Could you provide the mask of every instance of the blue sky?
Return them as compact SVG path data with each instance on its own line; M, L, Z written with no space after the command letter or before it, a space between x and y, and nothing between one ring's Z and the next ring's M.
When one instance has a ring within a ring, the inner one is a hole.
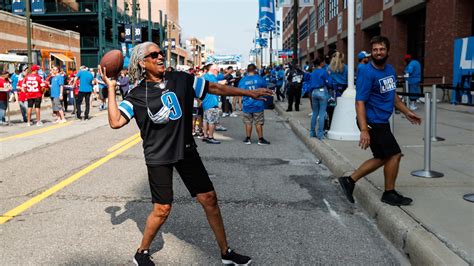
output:
M248 55L249 51L253 46L253 39L255 35L255 30L258 17L258 0L179 0L180 15L180 25L183 31L183 37L185 38L193 36L202 39L207 36L215 36L215 49L217 54L242 54L244 63L248 60ZM279 45L281 48L281 41Z

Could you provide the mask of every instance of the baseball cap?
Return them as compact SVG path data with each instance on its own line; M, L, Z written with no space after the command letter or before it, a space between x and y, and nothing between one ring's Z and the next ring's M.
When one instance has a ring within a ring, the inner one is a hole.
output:
M361 51L358 55L358 59L360 60L367 57L371 56L371 54L366 52L367 51Z
M403 59L404 61L408 61L412 59L411 55L410 54L406 54Z
M31 71L37 71L41 68L37 65L32 65L31 67Z

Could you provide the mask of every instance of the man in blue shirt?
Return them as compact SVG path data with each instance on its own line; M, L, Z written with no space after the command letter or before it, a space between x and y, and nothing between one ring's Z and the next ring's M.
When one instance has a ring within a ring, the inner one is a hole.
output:
M421 76L421 65L418 60L413 59L411 55L408 54L404 56L404 61L406 65L405 69L404 70L405 75L404 76L405 78L408 82L409 89L409 93L416 93L420 94L421 92L420 88ZM411 102L409 107L412 111L417 109L415 101L420 97L415 96L411 96L409 97Z
M82 120L81 113L81 105L85 97L85 105L86 107L84 115L84 119L87 120L89 119L90 102L90 98L93 88L94 83L95 83L93 74L89 71L87 67L82 66L80 71L76 74L73 84L76 84L76 82L79 78L80 83L79 86L79 91L76 100L76 106L77 110L76 114L78 119Z
M202 140L207 143L212 144L220 144L220 141L216 140L213 135L216 128L216 126L219 122L219 107L218 109L219 101L219 96L212 94L208 93L202 101L202 106L204 111L203 120L203 132L204 136ZM206 67L210 68L207 73L202 77L207 81L216 83L225 84L225 80L223 81L218 81L217 77L218 75L218 68L216 64L212 64Z
M52 77L50 81L51 85L50 83L51 88L50 95L52 99L52 107L53 111L56 115L57 119L54 123L62 123L66 122L62 105L61 101L63 100L63 93L64 78L63 76L59 74L59 69L57 66L53 66L51 70Z
M358 62L359 62L357 66L356 79L358 78L361 73L361 71L365 65L366 66L369 63L371 54L365 51L361 51L358 55Z
M268 145L271 143L263 138L264 112L264 104L263 100L258 100L248 97L243 96L243 121L245 125L246 137L243 142L246 144L251 144L252 122L255 123L256 131L259 139L258 141L258 145ZM250 90L255 90L259 88L267 88L267 83L262 77L257 74L257 67L253 64L249 64L247 68L247 73L248 75L241 79L239 83L239 88Z
M396 74L394 68L390 65L386 63L390 46L390 42L386 37L380 36L375 36L370 40L372 62L365 67L361 78L357 80L356 103L357 122L360 129L360 140L359 145L362 149L366 149L370 146L373 154L373 158L366 161L356 170L349 176L344 176L339 178L340 184L348 200L353 203L354 201L352 194L356 182L361 178L371 173L382 166L384 166L385 185L385 190L380 201L394 206L407 205L411 205L412 199L403 196L395 190L395 182L397 177L401 156L401 151L399 146L390 129L389 120L395 107L401 111L412 124L421 124L421 118L406 107L401 101L396 92Z

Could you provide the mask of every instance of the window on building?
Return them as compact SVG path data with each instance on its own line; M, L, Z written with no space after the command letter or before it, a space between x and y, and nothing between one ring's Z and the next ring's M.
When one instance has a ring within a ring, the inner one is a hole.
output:
M299 41L301 41L307 37L308 35L308 19L306 19L300 24L299 29Z
M329 0L329 20L337 16L338 12L338 0Z
M362 0L357 0L356 5L356 19L361 19L362 17Z
M319 3L318 6L318 28L324 26L326 20L325 19L326 10L325 7L325 0L324 0Z
M347 0L344 0L343 3L344 9L348 8L347 7Z
M315 32L316 28L316 13L314 10L309 16L309 32L311 33Z

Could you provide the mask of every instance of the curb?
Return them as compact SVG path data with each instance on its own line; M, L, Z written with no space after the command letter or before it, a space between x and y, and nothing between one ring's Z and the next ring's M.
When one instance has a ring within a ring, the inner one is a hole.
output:
M43 111L51 110L52 109L51 102L42 102L40 110ZM21 115L21 110L16 107L15 108L14 110L9 110L10 114L10 116L19 115ZM18 103L16 102L10 102L9 105L9 109L11 105L18 105ZM33 115L34 115L34 110L32 111ZM8 114L7 112L6 115Z
M367 212L370 218L374 219L378 228L393 245L408 258L411 263L415 265L470 265L467 262L450 249L438 238L434 234L430 232L400 207L395 207L384 204L380 201L380 190L363 177L357 184L354 194L358 204ZM285 112L279 104L275 104L275 109L279 115L287 121L293 131L308 148L334 173L335 177L341 176L347 173L351 173L354 169L349 160L325 142L309 137L309 133L307 129L302 126L299 120L292 120Z

